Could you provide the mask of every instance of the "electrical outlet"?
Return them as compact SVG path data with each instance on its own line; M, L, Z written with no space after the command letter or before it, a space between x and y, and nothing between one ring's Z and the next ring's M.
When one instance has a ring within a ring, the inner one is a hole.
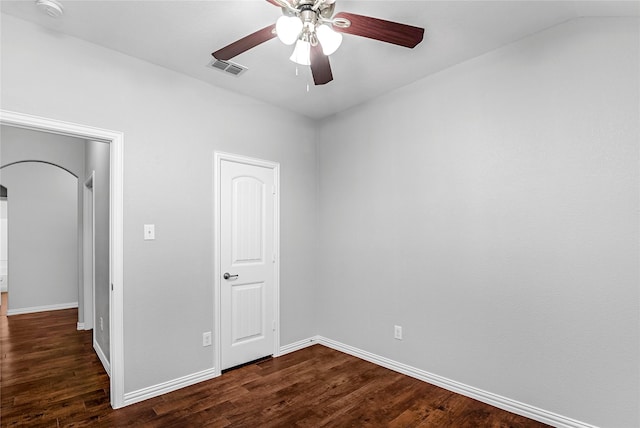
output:
M402 328L403 327L396 325L394 327L394 338L398 340L402 340Z
M212 344L212 339L211 332L204 332L202 335L202 346L204 347L213 345Z
M103 331L104 331L104 326L103 317L101 317L99 318L100 324L100 330Z

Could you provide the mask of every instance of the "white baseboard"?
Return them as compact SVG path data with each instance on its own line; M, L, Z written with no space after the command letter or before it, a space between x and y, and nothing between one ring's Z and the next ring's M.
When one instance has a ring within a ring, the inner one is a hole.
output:
M93 342L93 346L95 351L105 370L109 377L111 376L110 364L106 356L100 346L98 342L94 340Z
M204 381L209 380L216 377L214 368L211 368L179 378L175 379L155 385L135 391L124 394L124 406L126 406L177 390Z
M216 377L215 369L212 368L176 379L152 386L128 393L124 393L124 406L126 406L164 394L204 381L209 380ZM305 339L280 347L278 356L280 356L303 349L316 343L316 337ZM99 348L95 342L94 347L104 365L107 358L101 357L101 352L98 351ZM107 366L104 367L109 372Z
M319 344L345 353L445 389L477 400L501 409L559 428L598 428L593 425L579 421L489 392L380 356L321 336L315 336L280 347L279 356L300 350L315 344ZM214 368L196 373L139 390L124 394L124 406L129 405L180 389L216 377Z
M73 302L69 303L66 303L51 305L40 306L23 308L13 309L7 309L7 316L15 315L33 313L51 311L67 309L76 308L78 307L78 302Z
M280 347L279 354L276 356L282 356L286 354L300 350L313 345L317 343L316 338L315 337L305 339L286 345Z
M80 322L78 322L77 325L77 330L85 330L85 324Z
M474 399L504 410L559 428L598 428L592 425L560 415L483 390L398 362L321 336L317 336L311 341L373 363L389 369Z

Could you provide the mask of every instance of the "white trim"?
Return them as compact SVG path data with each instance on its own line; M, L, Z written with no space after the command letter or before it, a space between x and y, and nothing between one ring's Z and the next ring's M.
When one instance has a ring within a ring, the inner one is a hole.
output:
M126 393L124 396L124 405L126 406L165 394L169 393L176 390L193 385L200 382L209 380L216 377L215 369L208 369L185 376L138 390Z
M216 377L222 375L221 368L221 362L222 358L221 347L221 324L222 320L220 307L221 295L220 287L221 283L219 278L221 261L220 259L221 243L219 239L221 229L220 222L220 199L221 195L220 182L220 165L221 159L216 151L214 154L213 177L213 190L214 194L213 203L214 224L212 240L214 244L213 277L214 296L213 309L213 326L214 344L213 349L214 373Z
M95 351L105 370L108 375L111 376L111 371L110 364L106 356L103 351L98 342L94 339L93 342L93 346Z
M273 169L275 190L274 201L274 253L275 257L274 276L274 314L275 324L273 357L281 356L280 343L280 235L280 184L279 163L260 159L216 151L214 155L213 175L214 201L214 225L213 229L214 255L214 345L214 371L216 376L221 375L221 363L222 359L221 346L221 311L220 280L221 250L220 233L221 229L220 220L220 201L221 193L220 184L221 164L222 160Z
M38 306L22 308L12 309L7 309L7 316L32 313L60 310L75 308L78 308L78 302L68 302L70 303L65 303L49 305Z
M83 220L82 252L83 294L84 322L87 330L93 329L94 325L95 311L95 202L94 183L95 171L91 171L88 177L83 184ZM93 339L95 341L96 333L94 328ZM91 265L91 271L86 267Z
M443 388L450 391L469 397L501 409L559 428L598 428L593 425L570 418L486 391L395 361L333 340L320 336L316 336L315 340L320 344L362 359L386 368Z
M80 330L85 330L85 324L80 322L78 322L77 325L77 330L82 331Z
M110 387L111 395L111 405L114 409L124 406L124 348L123 297L123 178L124 171L123 148L124 136L122 132L108 130L4 110L0 110L0 124L70 136L90 140L106 142L110 144L110 283L114 286L110 296L110 333L111 381Z
M314 345L317 344L317 337L310 337L312 338L303 339L287 345L281 346L279 350L278 356L282 356Z
M274 274L274 318L276 326L274 333L274 348L273 357L281 356L280 351L280 164L275 162L268 162L273 169L274 175L274 225L274 255L275 259Z
M123 217L124 195L124 149L123 144L124 134L120 133L111 140L110 149L110 282L112 288L110 296L110 359L111 381L111 404L114 409L124 406L124 387L125 383L124 372L124 279L123 265L124 251L124 222Z

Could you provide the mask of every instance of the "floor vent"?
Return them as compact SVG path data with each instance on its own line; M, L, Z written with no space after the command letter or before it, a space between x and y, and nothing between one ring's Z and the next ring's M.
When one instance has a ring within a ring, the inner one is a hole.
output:
M248 70L248 68L239 64L230 61L226 61L214 59L208 64L208 67L221 71L234 76L239 76Z

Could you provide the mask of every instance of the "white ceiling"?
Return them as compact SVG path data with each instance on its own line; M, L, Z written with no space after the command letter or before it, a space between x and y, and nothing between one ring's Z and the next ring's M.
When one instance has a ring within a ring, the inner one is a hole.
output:
M249 96L313 118L322 118L366 101L443 69L573 18L583 16L639 16L639 1L479 1L385 1L337 0L336 11L347 11L426 28L424 41L413 50L346 34L341 48L330 57L334 80L325 86L314 86L308 68L301 66L297 77L295 64L288 60L291 48L274 39L236 57L232 60L249 68L241 77L236 77L207 68L212 52L273 22L281 15L281 10L264 0L136 1L108 0L63 1L65 17L55 19L40 13L32 0L1 1L0 8L2 12L124 53L179 72L228 90Z

